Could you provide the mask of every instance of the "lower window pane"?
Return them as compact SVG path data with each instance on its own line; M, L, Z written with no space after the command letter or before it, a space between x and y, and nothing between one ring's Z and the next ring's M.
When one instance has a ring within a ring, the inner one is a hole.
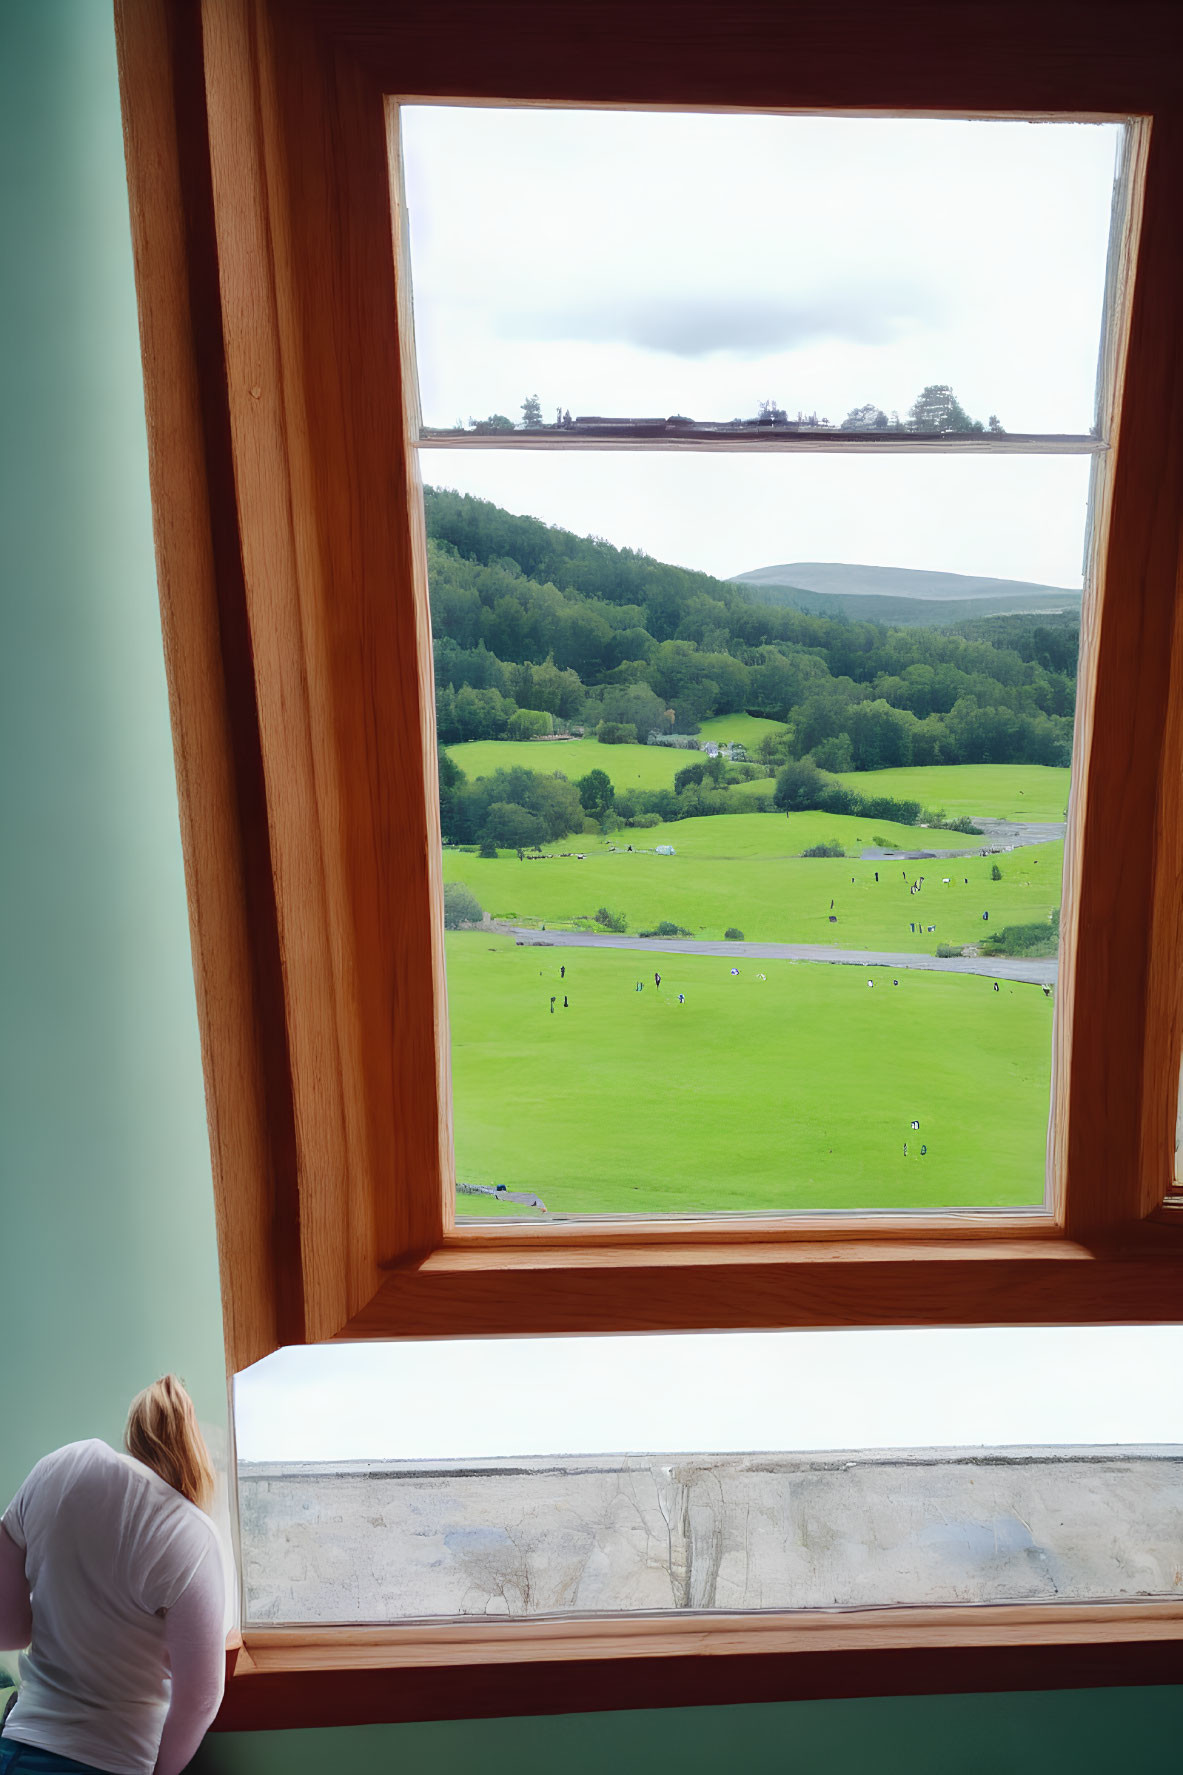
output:
M585 1216L1042 1206L1062 875L1079 629L1079 566L1089 468L1086 458L523 458L425 455L429 476L462 478L470 493L428 488L426 502L439 740L459 1217L516 1221ZM755 548L813 553L812 558L743 574ZM598 506L611 543L559 527ZM673 548L680 528L685 548L663 562L628 545ZM884 566L842 564L852 545Z

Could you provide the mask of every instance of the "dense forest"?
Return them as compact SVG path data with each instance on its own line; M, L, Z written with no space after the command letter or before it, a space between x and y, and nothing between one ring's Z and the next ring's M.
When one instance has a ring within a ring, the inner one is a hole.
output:
M470 496L428 488L425 494L440 741L525 737L576 724L610 743L694 733L711 715L746 711L785 723L784 733L763 742L762 762L773 767L804 757L828 772L943 763L1069 763L1076 679L1077 626L1018 616L982 619L955 632L828 618L756 603L737 585L522 517Z

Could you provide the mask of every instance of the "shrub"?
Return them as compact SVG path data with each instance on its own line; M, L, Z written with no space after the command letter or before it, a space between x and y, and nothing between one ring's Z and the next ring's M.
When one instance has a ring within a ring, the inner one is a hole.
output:
M633 828L649 829L662 824L661 816L656 813L645 812L637 814L628 820L627 824Z
M638 744L638 731L633 723L602 721L597 730L597 740L603 744Z
M732 926L727 928L724 934L725 940L744 941L744 933L736 927Z
M529 709L518 709L510 718L507 725L506 734L507 739L517 741L530 740L553 732L553 720L548 712Z
M661 921L654 929L641 931L639 935L646 938L663 937L689 937L693 935L691 931L670 921Z
M481 839L478 849L479 856L488 859L496 859L498 855L498 847L494 838L490 836L486 836Z
M841 857L845 855L844 847L836 841L829 841L817 844L804 850L801 855L806 858L828 858Z
M991 881L1000 881L1003 879L1001 870L998 864L994 863L991 868Z
M623 914L614 913L606 907L602 906L595 912L595 922L605 929L618 934L623 934L627 929L627 917Z
M1053 957L1058 950L1060 913L1057 908L1048 922L1009 926L986 937L980 943L981 952L990 955Z
M951 820L942 816L929 822L944 829L974 836L981 836L983 829L977 826L969 816L960 816Z
M939 958L955 958L963 955L963 946L944 943L938 943L935 954Z
M455 930L466 924L478 924L484 921L484 912L472 891L465 884L458 882L449 882L444 885L444 920L446 929Z

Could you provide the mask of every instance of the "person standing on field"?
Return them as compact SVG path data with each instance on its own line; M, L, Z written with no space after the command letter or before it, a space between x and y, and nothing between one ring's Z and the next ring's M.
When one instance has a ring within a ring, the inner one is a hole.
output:
M190 1761L222 1701L225 1664L225 1599L221 1551L208 1512L214 1489L214 1470L188 1394L178 1378L168 1374L136 1397L130 1409L123 1453L96 1439L68 1444L39 1460L0 1520L0 1647L27 1647L20 1656L20 1690L0 1733L0 1775L86 1775L89 1770L120 1775L178 1775Z

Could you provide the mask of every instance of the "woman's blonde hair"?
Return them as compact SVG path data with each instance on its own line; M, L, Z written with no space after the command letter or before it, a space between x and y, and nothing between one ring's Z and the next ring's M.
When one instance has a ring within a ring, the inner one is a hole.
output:
M147 1465L171 1486L204 1511L209 1509L213 1497L215 1478L210 1455L198 1424L192 1400L180 1379L169 1373L141 1392L131 1403L125 1434L125 1447L132 1456Z

